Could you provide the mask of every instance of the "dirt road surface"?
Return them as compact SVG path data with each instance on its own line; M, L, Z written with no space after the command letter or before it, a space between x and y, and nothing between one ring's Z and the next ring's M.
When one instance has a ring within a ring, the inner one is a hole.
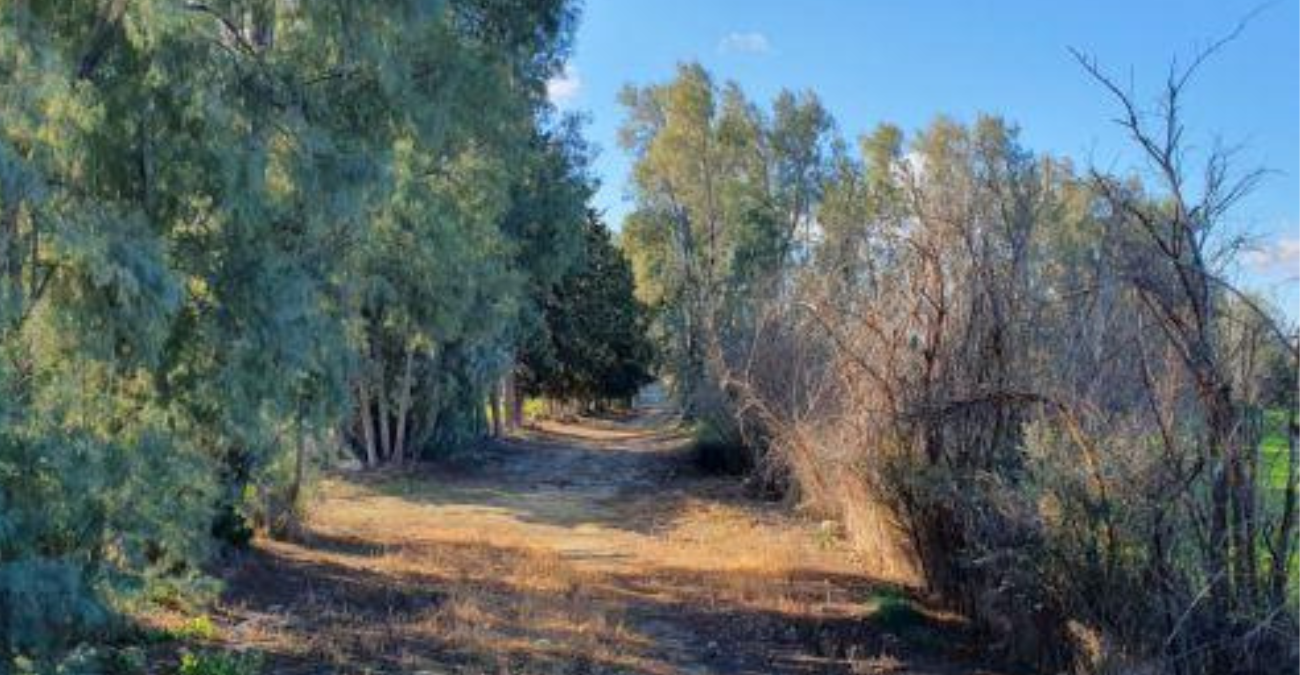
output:
M747 498L736 479L702 476L690 467L686 439L665 409L644 409L625 418L542 424L516 438L488 444L457 459L399 472L342 475L324 481L300 542L263 541L231 567L217 616L224 646L261 650L274 673L620 673L683 674L832 673L983 673L964 659L966 639L960 622L914 604L905 591L869 577L827 524L792 516L787 507Z

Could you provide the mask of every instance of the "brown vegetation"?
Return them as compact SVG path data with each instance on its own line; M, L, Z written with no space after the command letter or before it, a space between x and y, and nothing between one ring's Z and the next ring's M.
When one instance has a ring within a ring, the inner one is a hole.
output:
M887 129L863 145L885 147L885 154L867 157L866 177L829 183L822 219L853 234L821 245L819 265L788 270L791 280L761 302L751 332L715 335L713 364L732 414L771 474L788 479L798 500L844 522L866 548L909 560L928 588L978 624L993 652L1036 669L1088 672L1248 673L1289 671L1296 653L1296 343L1258 301L1227 284L1224 271L1241 244L1223 218L1259 177L1250 171L1233 181L1228 151L1211 150L1195 197L1190 188L1179 105L1188 79L1219 42L1183 70L1175 68L1154 111L1143 111L1090 60L1079 59L1121 103L1120 124L1150 165L1149 181L1076 171L1068 162L1031 153L1019 145L1015 128L996 118L982 117L970 128L942 119L914 139L909 154ZM1283 485L1270 485L1259 454L1265 413L1271 407L1285 415L1289 448ZM1269 359L1282 363L1283 396L1264 395ZM858 210L838 208L836 190L853 190Z
M903 586L869 576L828 526L792 517L780 507L746 500L735 481L696 476L689 467L682 434L659 427L664 416L575 425L545 424L527 438L491 444L449 465L401 472L328 479L300 542L258 541L254 552L232 565L218 614L223 643L265 651L273 672L642 673L976 672L956 659L964 652L964 630L957 618L923 608Z

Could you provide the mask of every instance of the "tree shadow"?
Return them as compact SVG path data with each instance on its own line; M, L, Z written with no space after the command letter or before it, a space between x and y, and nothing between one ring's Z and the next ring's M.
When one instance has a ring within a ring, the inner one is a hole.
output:
M694 479L708 481L692 464L689 451L676 441L650 431L635 439L622 439L615 442L549 430L544 433L483 443L471 453L445 461L422 462L399 471L386 471L346 476L348 482L380 494L422 505L445 508L498 510L522 522L569 528L592 526L649 534L674 515L699 486L682 483ZM645 509L646 501L653 501L653 509Z
M349 672L706 673L974 673L974 637L963 623L930 609L908 589L864 576L819 570L687 569L608 547L574 551L488 541L490 534L468 540L424 537L443 519L466 515L472 525L482 515L561 529L580 539L595 527L641 535L656 535L701 501L738 506L747 512L778 508L746 499L735 480L702 475L694 468L684 442L656 427L625 433L623 420L612 420L612 431L574 431L550 427L482 445L473 453L449 461L346 477L350 494L365 515L343 531L305 529L297 542L259 542L258 549L230 570L224 603L234 623L253 626L243 632L276 662L272 672ZM384 522L366 511L375 495L419 508L389 511ZM404 534L393 517L429 519L432 529ZM385 526L394 525L388 537L361 528Z
M439 667L458 672L601 673L627 672L795 673L849 673L875 662L885 673L976 673L967 648L974 637L961 622L919 610L903 624L879 612L837 613L824 611L823 603L864 604L884 594L918 603L905 589L858 576L813 573L773 576L660 567L548 585L545 578L530 582L511 572L526 567L537 554L526 549L478 543L429 543L421 551L382 549L397 561L377 561L376 549L351 539L314 534L298 544L263 544L229 569L223 603L233 636L254 644L271 658L271 673L402 672ZM782 608L715 592L720 588L764 588L779 584ZM438 569L414 573L400 563L437 553Z

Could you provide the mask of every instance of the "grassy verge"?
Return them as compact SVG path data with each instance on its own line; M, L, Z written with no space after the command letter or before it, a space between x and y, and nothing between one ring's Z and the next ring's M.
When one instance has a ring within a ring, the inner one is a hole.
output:
M1282 409L1272 409L1265 412L1264 431L1260 446L1260 454L1261 468L1265 476L1265 483L1272 493L1280 494L1285 488L1288 474L1288 444L1286 434L1287 412Z

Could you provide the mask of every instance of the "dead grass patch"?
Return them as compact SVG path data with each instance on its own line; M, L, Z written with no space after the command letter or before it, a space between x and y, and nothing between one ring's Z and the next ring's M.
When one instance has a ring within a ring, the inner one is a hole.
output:
M690 474L666 449L679 441L643 428L622 428L613 422L598 428L565 426L562 432L583 438L581 446L563 443L558 430L544 425L547 442L513 441L468 468L423 467L411 473L326 479L299 542L258 541L254 553L231 567L219 617L226 643L265 651L276 673L316 672L322 663L337 672L523 673L872 672L858 654L879 654L869 599L879 584L854 564L847 544L815 523L792 516L779 506L746 500L733 482Z

